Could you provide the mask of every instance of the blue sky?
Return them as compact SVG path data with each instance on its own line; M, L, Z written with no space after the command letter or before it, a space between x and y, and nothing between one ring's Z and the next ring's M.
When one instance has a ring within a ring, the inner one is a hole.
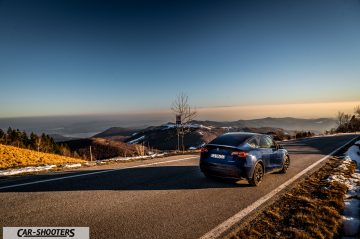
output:
M360 101L360 1L319 1L105 1L34 1L0 0L0 117L89 114L156 112L169 110L171 102L179 92L187 92L192 104L200 108L213 108L231 106L332 103Z

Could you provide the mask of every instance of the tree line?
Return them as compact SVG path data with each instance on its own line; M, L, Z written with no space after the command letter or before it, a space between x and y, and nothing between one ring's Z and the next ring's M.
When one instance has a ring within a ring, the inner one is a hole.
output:
M336 117L337 125L338 125L335 131L338 132L344 133L345 132L351 132L360 131L360 105L354 108L354 114L346 114L343 112L338 112L337 116Z
M76 152L71 152L70 148L67 145L55 143L54 139L48 135L44 134L38 135L32 132L29 137L25 131L21 131L18 129L12 129L10 126L6 132L0 129L0 144L9 145L21 148L35 150L39 152L50 153L71 157L80 157Z

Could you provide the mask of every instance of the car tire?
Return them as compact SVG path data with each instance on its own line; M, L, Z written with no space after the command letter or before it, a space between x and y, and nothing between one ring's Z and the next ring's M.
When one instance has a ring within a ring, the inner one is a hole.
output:
M263 166L259 163L258 162L255 166L252 178L248 180L249 184L253 186L257 186L262 182L264 175L264 171Z
M283 166L283 167L280 172L281 173L286 173L289 167L290 163L290 159L288 155L285 155Z

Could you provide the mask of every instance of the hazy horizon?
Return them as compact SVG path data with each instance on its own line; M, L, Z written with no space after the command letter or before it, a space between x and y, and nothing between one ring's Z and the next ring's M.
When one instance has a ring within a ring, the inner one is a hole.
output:
M17 117L15 118L0 118L0 129L7 130L8 126L15 129L25 130L27 133L34 132L38 134L44 133L60 135L68 137L83 138L90 137L111 127L117 127L141 129L151 126L158 126L170 122L174 123L175 117L171 112L159 112L156 114L147 113L141 114L122 114L100 115L88 115L54 116ZM223 120L219 120L215 118L204 118L204 113L207 109L200 109L200 111L205 110L193 120L205 120L221 122L228 122L242 120L254 120L268 118L280 119L283 118L305 119L307 118L291 117L273 117L269 116L265 117L244 119L242 118ZM220 108L220 109L226 112L230 107ZM323 119L327 117L319 117L317 118L310 118L313 119ZM319 125L320 129L317 130L323 130L323 126ZM214 112L210 110L209 115L214 114ZM299 126L298 130L303 130L302 126ZM270 125L265 125L268 127L275 127ZM280 125L279 128L285 128Z
M309 119L316 118L335 118L338 111L353 115L355 107L360 105L360 101L350 101L348 102L333 102L311 103L278 104L276 105L268 104L270 105L251 105L229 106L205 107L200 107L192 106L192 108L198 112L197 118L203 120L226 121L230 121L242 119L251 119L271 117L278 118L289 117ZM140 112L141 111L123 112L114 112L74 114L46 115L28 115L0 117L0 119L23 118L34 118L38 117L42 118L51 117L90 117L109 117L113 116L126 118L140 116L151 119L159 116L171 119L174 113L169 109L164 110L150 111L149 110Z

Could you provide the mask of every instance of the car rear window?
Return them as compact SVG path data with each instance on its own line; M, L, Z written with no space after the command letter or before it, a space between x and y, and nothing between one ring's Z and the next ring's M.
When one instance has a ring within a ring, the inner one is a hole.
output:
M226 134L216 138L208 144L215 144L222 145L233 146L237 147L238 146L251 137L252 137L252 135L242 134Z

